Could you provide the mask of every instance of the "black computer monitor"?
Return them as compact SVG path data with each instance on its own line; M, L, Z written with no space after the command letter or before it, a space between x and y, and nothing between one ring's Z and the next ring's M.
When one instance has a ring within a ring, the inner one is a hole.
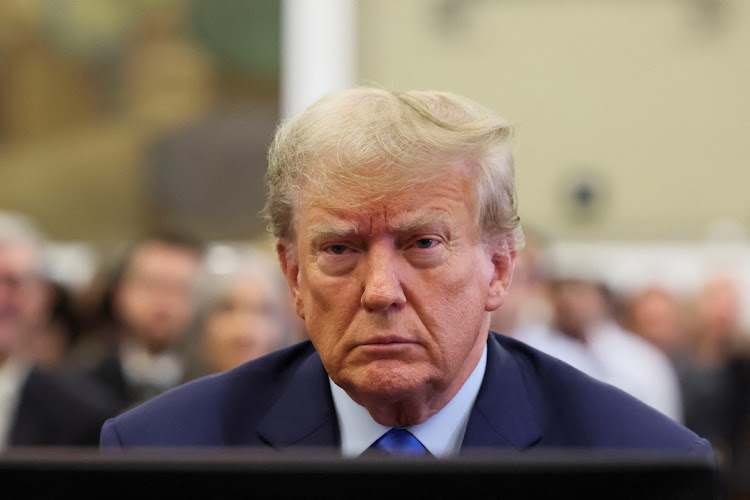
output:
M298 450L294 452L274 452L234 449L201 449L133 450L128 452L102 454L95 450L13 450L0 457L0 483L5 492L21 491L24 498L223 498L373 498L389 500L399 498L505 498L702 499L720 498L715 465L704 457L638 452L551 451L516 453L491 452L471 454L450 459L387 459L378 457L345 459L327 450Z

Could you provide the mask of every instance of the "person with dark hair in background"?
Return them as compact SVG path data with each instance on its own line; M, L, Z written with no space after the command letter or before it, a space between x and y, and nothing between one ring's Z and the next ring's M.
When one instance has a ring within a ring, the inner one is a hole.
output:
M649 285L627 297L621 321L626 328L642 337L661 350L674 362L684 355L687 348L687 335L683 317L683 309L675 294L662 285Z
M523 249L517 252L513 280L513 285L509 290L502 307L494 311L491 317L490 328L494 331L501 332L513 336L514 332L535 325L548 325L551 320L553 314L549 291L549 283L542 255L546 242L542 235L525 227L524 231L525 243Z
M30 355L37 365L46 369L56 371L65 371L65 364L71 349L76 344L82 329L82 313L74 293L67 285L51 279L44 279L41 284L44 289L44 309L38 326L30 336Z
M35 225L29 218L15 212L1 212L0 217L0 448L39 446L97 446L101 424L115 411L114 401L93 387L67 376L50 372L35 359L32 338L36 329L47 320L45 310L45 282L43 256L44 240Z
M709 442L638 400L512 338L490 332L490 314L502 305L511 281L516 253L524 246L515 193L510 124L473 101L451 93L358 88L334 92L279 126L269 152L267 215L276 239L276 251L298 314L304 319L309 339L222 373L186 383L106 422L101 435L102 449L167 446L251 446L278 450L329 447L349 458L371 453L431 455L438 458L490 448L521 451L548 448L578 448L660 450L712 458Z
M181 343L195 311L194 287L201 268L204 249L202 243L176 232L156 232L132 243L118 262L103 295L99 313L105 318L104 325L91 331L78 346L71 362L82 369L82 374L100 383L114 394L120 402L121 410L150 398L185 381L185 359Z
M209 252L204 270L198 282L198 309L188 349L191 353L191 361L188 374L189 379L208 374L223 372L290 344L294 334L291 326L287 320L290 303L284 278L276 265L273 256L251 246L234 246L222 245Z
M676 372L668 357L656 347L619 324L613 293L601 278L558 269L550 278L549 293L554 312L551 323L531 325L514 331L514 337L567 363L595 378L616 386L682 424L684 418L680 388Z
M679 358L677 367L685 403L685 425L708 439L725 464L731 483L737 483L747 490L750 485L750 356L741 319L742 289L735 276L718 274L709 277L699 290L691 323L692 348L687 356Z

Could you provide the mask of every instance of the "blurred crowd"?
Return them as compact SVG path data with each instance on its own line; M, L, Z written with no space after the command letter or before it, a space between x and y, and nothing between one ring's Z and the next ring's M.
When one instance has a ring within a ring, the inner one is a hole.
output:
M0 449L24 446L97 446L99 430L105 419L175 386L204 375L220 372L304 338L305 333L289 302L285 281L274 259L264 247L249 244L211 245L176 231L157 231L130 242L103 262L90 284L80 290L52 278L45 252L49 243L34 222L22 214L0 211Z
M584 264L576 266L561 265L542 236L527 233L527 245L518 256L512 285L505 303L493 316L491 327L559 358L593 377L622 389L708 439L716 450L722 469L733 484L746 484L750 473L750 338L742 323L743 290L737 276L721 272L708 276L696 290L680 293L664 283L648 283L627 292L618 289Z
M294 312L285 282L272 253L266 248L252 244L211 245L178 232L155 232L129 243L105 261L85 289L75 289L51 277L45 257L46 240L32 220L19 213L0 212L0 449L16 446L95 446L104 419L178 385L198 377L221 372L307 337L302 323ZM551 354L606 383L616 385L710 440L728 469L744 470L750 445L750 357L740 319L741 291L730 275L707 280L698 293L689 300L660 285L647 286L629 295L618 294L606 283L584 274L548 265L543 240L532 233L518 256L513 285L505 303L492 318L492 328Z

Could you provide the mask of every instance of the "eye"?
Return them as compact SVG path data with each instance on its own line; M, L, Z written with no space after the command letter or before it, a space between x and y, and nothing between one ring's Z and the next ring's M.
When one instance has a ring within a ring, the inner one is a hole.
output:
M337 255L341 255L345 253L347 251L347 247L344 245L331 245L326 249L330 252Z
M421 238L417 240L416 240L414 244L416 248L422 249L426 249L430 248L434 246L438 243L436 239L430 238Z

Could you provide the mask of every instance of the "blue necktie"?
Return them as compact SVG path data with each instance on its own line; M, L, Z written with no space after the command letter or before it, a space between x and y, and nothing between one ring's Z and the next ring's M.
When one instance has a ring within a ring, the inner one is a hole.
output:
M398 456L412 456L429 455L429 453L422 443L412 434L408 430L399 428L392 428L370 446L369 451L376 452L382 454Z

